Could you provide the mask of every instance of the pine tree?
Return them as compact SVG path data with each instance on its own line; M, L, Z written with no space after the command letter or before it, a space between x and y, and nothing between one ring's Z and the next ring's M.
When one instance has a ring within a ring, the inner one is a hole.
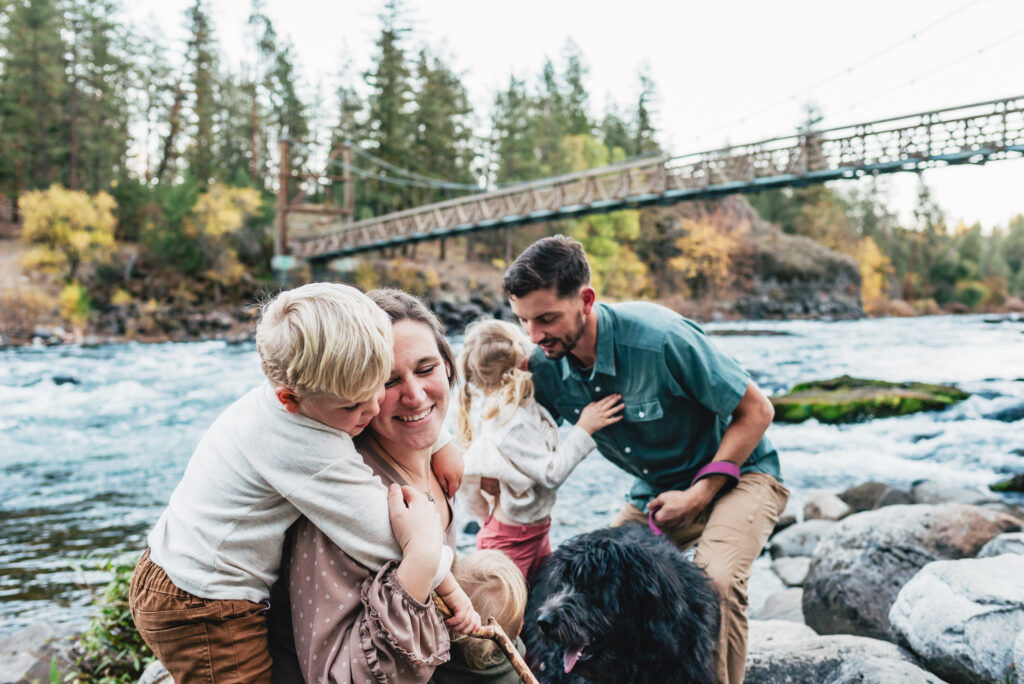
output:
M527 92L523 81L511 75L507 89L497 94L493 110L491 147L493 160L492 167L496 182L501 183L526 180L538 177L541 172L534 138L533 123L533 102Z
M410 110L413 97L410 69L402 43L404 35L410 30L401 24L401 7L398 0L388 0L381 16L381 32L376 41L377 51L372 69L364 75L370 94L368 100L368 130L367 141L371 152L378 157L401 168L409 168L412 160L409 154L412 138L412 125ZM395 186L386 186L374 179L364 184L368 191L375 215L397 210L408 205L409 192Z
M472 111L465 88L456 74L436 56L431 56L423 49L417 60L416 75L419 86L415 96L415 109L412 119L414 128L411 169L427 176L456 183L469 184L472 180L472 164L475 157L471 144L473 136L469 118ZM422 189L419 193L419 202L436 201L447 197L450 191L443 191Z
M217 106L215 100L217 73L217 57L212 21L204 0L196 0L186 12L189 34L186 56L190 90L191 115L190 119L191 139L186 155L189 170L192 176L204 187L214 177L215 122Z
M130 49L123 27L114 20L118 5L110 0L76 0L69 4L66 12L71 36L68 67L69 135L70 148L68 186L73 189L79 187L91 193L110 186L112 182L124 173L129 137L129 91L133 76L130 61Z
M564 82L565 86L564 98L566 134L571 135L591 134L593 127L589 112L589 96L584 83L588 70L584 63L583 57L579 47L574 41L568 40L563 50L563 58L565 62Z
M52 181L62 180L59 173L67 154L67 120L64 108L66 90L64 57L66 53L62 32L64 23L57 0L23 0L11 3L5 14L3 42L0 46L0 147L3 159L0 175L3 189L16 200L22 190L47 187Z

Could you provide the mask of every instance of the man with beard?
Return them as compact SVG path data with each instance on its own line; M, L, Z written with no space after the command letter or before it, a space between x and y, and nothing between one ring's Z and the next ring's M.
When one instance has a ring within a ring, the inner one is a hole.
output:
M681 549L698 544L694 562L705 570L719 593L722 618L715 664L719 683L740 684L744 678L747 640L746 589L752 563L761 552L789 497L781 483L778 454L764 435L774 416L773 406L741 367L714 347L698 325L663 307L647 302L597 303L586 256L581 243L561 235L538 240L524 251L506 272L502 287L522 327L537 347L530 359L537 400L556 417L574 423L585 405L613 393L623 396L624 419L593 434L601 454L636 478L613 527L639 520L666 535Z

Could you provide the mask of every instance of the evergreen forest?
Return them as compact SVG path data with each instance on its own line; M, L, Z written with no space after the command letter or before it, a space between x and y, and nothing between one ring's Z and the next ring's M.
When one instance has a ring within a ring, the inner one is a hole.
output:
M296 174L323 170L330 150L343 141L352 146L356 220L494 187L661 153L657 85L641 65L632 92L598 106L587 87L587 56L570 40L535 73L510 75L485 109L475 108L451 57L431 49L396 0L382 3L371 65L364 73L339 62L333 84L310 84L289 36L279 33L261 0L252 0L246 25L230 28L246 35L249 59L232 68L220 47L208 0L194 0L182 18L188 36L181 43L164 40L157 28L131 24L119 0L0 0L0 237L0 250L17 240L19 264L32 279L0 289L0 334L28 338L37 321L55 318L78 330L100 324L120 336L144 332L151 319L211 303L249 301L276 284L270 269L280 142L292 141L289 166ZM757 216L787 234L807 237L847 257L860 273L860 298L867 313L886 314L983 311L1019 307L1024 293L1024 214L1004 226L950 225L922 181L914 220L905 226L887 208L884 182L763 191L744 200ZM564 232L581 239L592 259L597 290L608 298L681 298L713 304L737 285L746 235L714 219L714 210L681 212L661 208L613 213L460 239L458 257L500 270L508 259L540 235ZM334 200L331 187L313 183L299 188L312 202Z

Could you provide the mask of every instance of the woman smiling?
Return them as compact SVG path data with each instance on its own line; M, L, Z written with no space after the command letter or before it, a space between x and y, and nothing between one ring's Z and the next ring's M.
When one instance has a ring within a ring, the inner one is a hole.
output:
M355 442L364 461L379 476L384 487L401 485L406 508L392 513L393 530L405 553L401 564L390 564L376 573L357 564L304 517L290 531L271 627L278 642L274 644L275 681L340 682L387 681L402 684L428 681L435 667L448 659L449 637L439 613L429 601L431 559L443 543L454 553L453 508L431 467L431 456L442 430L455 370L454 358L439 321L420 301L398 290L375 290L367 294L392 320L394 340L394 366L384 389L379 412ZM456 610L448 626L462 633L477 629L480 619L459 587L442 584L437 590Z

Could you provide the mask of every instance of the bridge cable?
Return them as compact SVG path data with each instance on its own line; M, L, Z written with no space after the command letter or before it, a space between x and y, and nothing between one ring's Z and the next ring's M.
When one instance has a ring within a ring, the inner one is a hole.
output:
M972 50L938 67L904 82L856 102L843 108L844 111L851 111L859 106L890 94L903 88L929 78L958 64L972 58L979 56L988 50L1019 36L1024 33L1024 27L980 48Z
M917 31L841 70L785 97L771 104L688 139L692 141L696 141L715 133L730 129L737 124L745 123L750 119L792 102L798 98L832 81L848 75L855 70L900 47L904 44L915 40L921 35L947 21L967 8L982 0L969 0L969 1L937 19Z

